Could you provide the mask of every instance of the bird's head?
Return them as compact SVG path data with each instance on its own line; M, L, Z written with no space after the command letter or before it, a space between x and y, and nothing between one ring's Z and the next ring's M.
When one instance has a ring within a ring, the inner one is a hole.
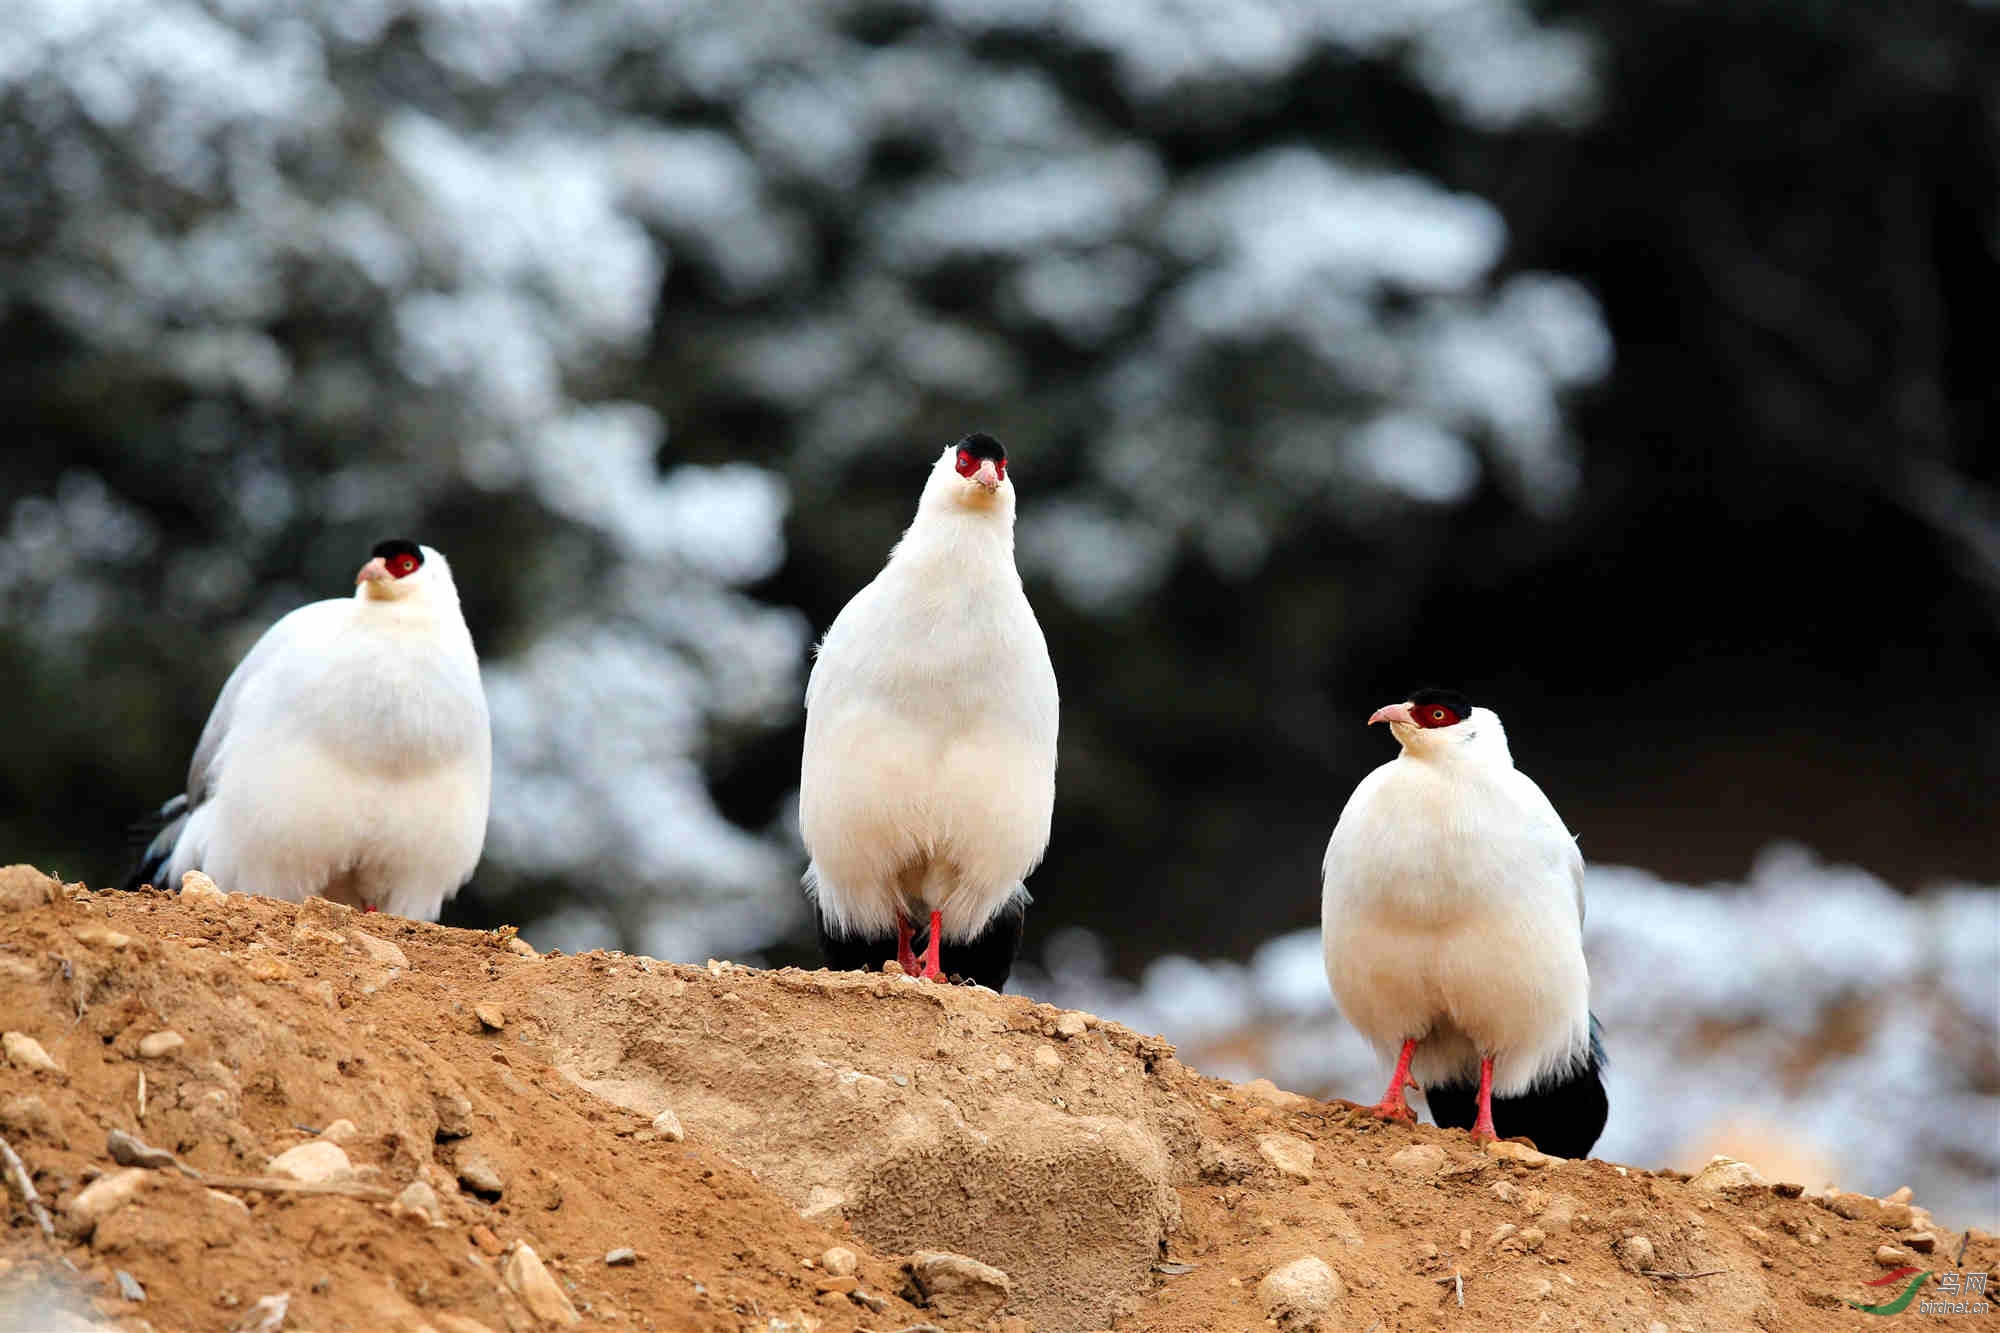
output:
M1370 725L1385 721L1406 753L1418 757L1448 757L1464 753L1489 751L1497 742L1500 754L1506 754L1504 734L1497 716L1487 709L1475 706L1462 691L1427 688L1415 691L1404 701L1377 709L1368 720Z
M373 602L423 601L443 596L455 601L456 595L448 563L438 550L402 539L390 539L378 543L356 576L356 598Z
M959 510L1012 514L1015 491L1008 475L1008 455L1002 442L984 433L972 433L947 448L938 459L926 489L924 504Z

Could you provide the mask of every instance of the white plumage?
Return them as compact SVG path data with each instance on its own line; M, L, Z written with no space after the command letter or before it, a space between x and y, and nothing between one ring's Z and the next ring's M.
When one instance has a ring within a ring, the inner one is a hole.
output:
M914 520L878 576L847 604L822 641L806 693L807 719L800 787L801 831L811 859L806 882L821 917L822 940L874 943L895 935L907 966L910 921L936 914L925 973L936 973L938 945L972 942L1006 909L1025 903L1024 880L1041 858L1050 836L1057 751L1059 692L1043 634L1025 595L1014 561L1015 492L999 442L976 434L945 450L932 469ZM989 963L979 979L997 987L1006 969Z
M1499 717L1446 691L1425 691L1370 718L1388 721L1404 750L1360 783L1340 816L1323 861L1323 939L1328 977L1341 1013L1392 1062L1413 1042L1407 1069L1424 1089L1455 1087L1489 1076L1491 1096L1512 1102L1514 1126L1503 1113L1500 1129L1573 1148L1593 1095L1600 1107L1584 1149L1604 1123L1581 934L1583 863L1574 839L1538 785L1515 769ZM1400 1070L1380 1109L1386 1115L1404 1115ZM1447 1123L1434 1094L1432 1115Z
M168 821L134 877L174 886L186 870L202 869L223 889L295 901L314 895L428 921L472 874L483 847L490 798L491 737L477 659L448 563L432 548L396 541L381 543L358 575L354 596L301 606L272 625L230 676L209 718L191 763L186 793L160 812Z

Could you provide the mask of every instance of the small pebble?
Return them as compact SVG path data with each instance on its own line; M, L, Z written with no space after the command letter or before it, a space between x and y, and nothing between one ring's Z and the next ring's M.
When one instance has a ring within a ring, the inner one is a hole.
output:
M318 1137L329 1142L340 1144L350 1142L359 1137L360 1133L359 1127L350 1119L340 1118L333 1121L320 1131Z
M671 1108L660 1112L652 1122L652 1129L658 1137L670 1142L682 1142L685 1138L685 1132L675 1112Z
M1345 1294L1345 1286L1338 1274L1320 1258L1307 1256L1281 1266L1266 1276L1257 1287L1258 1300L1269 1318L1311 1326L1318 1326Z
M271 1160L267 1168L269 1174L308 1183L319 1183L342 1179L352 1175L352 1166L345 1152L338 1145L316 1139L287 1150Z
M64 1071L35 1038L19 1032L7 1032L0 1036L0 1047L9 1063L32 1072L62 1075Z
M638 1262L638 1255L636 1250L628 1247L622 1247L609 1251L605 1256L604 1261L607 1266L614 1267L632 1266Z
M1067 1011L1058 1016L1055 1022L1055 1031L1061 1037L1067 1040L1084 1035L1088 1027L1085 1015L1076 1011Z
M191 870L184 873L181 879L180 894L187 897L201 897L220 898L226 896L209 876L198 870Z
M1656 1264L1655 1249L1650 1239L1644 1236L1631 1236L1619 1241L1612 1247L1622 1266L1635 1273L1653 1269Z
M121 1299L131 1302L144 1302L147 1298L145 1289L132 1275L124 1270L120 1269L113 1272L119 1289Z
M485 1003L475 1006L475 1015L484 1029L496 1032L502 1030L506 1023L506 1016L502 1007L496 1004Z
M491 1201L500 1197L504 1192L504 1180L496 1166L481 1153L461 1151L457 1167L457 1178L462 1185L472 1192Z
M186 1042L180 1033L168 1030L153 1033L141 1039L137 1047L139 1056L146 1059L159 1059L170 1055L181 1048Z
M392 1206L392 1211L404 1215L416 1216L428 1223L435 1223L441 1220L442 1208L435 1190L426 1182L420 1180L412 1182L400 1193Z
M1387 1165L1399 1174L1414 1176L1427 1176L1435 1173L1445 1165L1447 1158L1445 1151L1437 1145L1425 1143L1406 1147L1391 1155L1387 1160Z
M522 1243L515 1247L503 1266L503 1278L536 1318L547 1324L573 1326L581 1322L581 1318L566 1295L530 1245Z
M504 1251L505 1246L491 1229L482 1224L472 1226L468 1235L476 1247L484 1254L497 1257Z
M850 1249L843 1247L833 1247L824 1252L820 1257L820 1265L830 1276L841 1277L852 1276L858 1271L858 1256Z

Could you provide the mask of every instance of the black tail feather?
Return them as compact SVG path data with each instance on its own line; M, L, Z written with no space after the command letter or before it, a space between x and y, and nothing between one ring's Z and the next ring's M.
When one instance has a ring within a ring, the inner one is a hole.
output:
M132 892L147 884L156 884L173 852L188 812L188 798L183 794L170 799L160 809L128 827L128 850L137 857L136 864L121 885L123 891Z
M998 991L1003 990L1020 950L1024 928L1026 902L1018 896L1002 908L975 938L961 943L945 940L940 947L939 963L947 977L960 977ZM821 913L814 913L821 955L827 967L837 970L879 970L883 962L896 957L897 941L893 934L880 937L851 936L834 933ZM917 928L911 947L920 954L928 943L928 921Z
M1608 1118L1608 1098L1601 1078L1605 1060L1600 1025L1593 1014L1590 1021L1590 1047L1585 1061L1559 1080L1532 1088L1518 1097L1493 1097L1494 1128L1500 1138L1527 1137L1543 1153L1566 1158L1585 1158L1601 1134ZM1450 1083L1424 1089L1433 1120L1441 1127L1470 1129L1476 1117L1476 1084Z

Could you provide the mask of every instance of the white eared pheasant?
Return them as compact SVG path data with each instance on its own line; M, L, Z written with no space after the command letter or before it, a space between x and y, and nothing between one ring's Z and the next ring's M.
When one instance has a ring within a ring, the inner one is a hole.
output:
M800 786L800 826L811 861L806 876L825 962L836 969L858 969L896 958L906 972L930 978L961 976L997 990L1004 985L1019 949L1028 895L1023 881L1041 859L1050 835L1057 754L1059 691L1044 637L1023 589L1014 558L1015 492L1004 447L990 435L974 434L943 450L931 472L912 522L879 574L846 605L820 644L806 695L807 717Z
M1403 752L1361 781L1341 814L1323 862L1323 940L1328 978L1341 1013L1395 1068L1377 1115L1412 1120L1405 1086L1420 1087L1439 1126L1470 1129L1475 1140L1525 1136L1544 1152L1569 1158L1586 1155L1602 1131L1609 1110L1601 1075L1603 1052L1589 1005L1589 980L1582 948L1583 862L1572 835L1537 784L1515 769L1499 717L1454 691L1424 690L1374 713L1368 722L1387 722Z
M481 855L489 815L491 728L478 663L448 562L437 550L399 539L379 543L357 575L354 595L303 605L273 624L231 674L210 714L189 768L186 791L160 810L157 834L127 883L177 886L184 871L200 868L225 890L297 901L316 895L361 908L432 921L472 873Z

